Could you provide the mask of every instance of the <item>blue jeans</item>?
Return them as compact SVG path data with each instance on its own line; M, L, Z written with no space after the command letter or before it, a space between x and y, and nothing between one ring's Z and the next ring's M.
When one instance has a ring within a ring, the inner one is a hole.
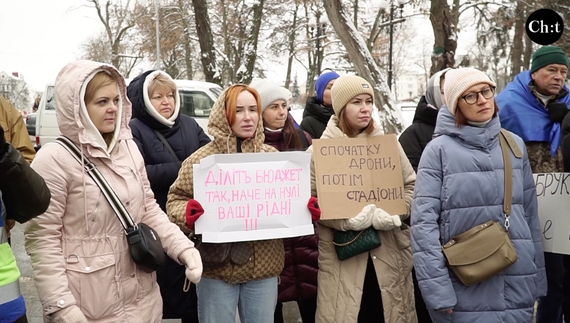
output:
M252 281L240 284L231 284L215 279L211 279L202 277L201 281L197 284L198 310L199 321L202 323L234 323L236 316L236 308L239 308L239 315L241 323L273 323L274 313L278 295L278 278L276 277Z
M563 282L564 276L564 272L563 255L546 252L544 254L548 288L546 296L539 300L537 311L536 323L562 323L562 306L564 298Z

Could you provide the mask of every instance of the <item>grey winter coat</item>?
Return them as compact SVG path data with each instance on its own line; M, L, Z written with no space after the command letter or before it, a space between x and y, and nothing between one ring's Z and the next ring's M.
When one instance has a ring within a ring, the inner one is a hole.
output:
M534 301L545 294L547 288L537 206L536 190L526 150L522 159L516 159L511 152L513 190L509 233L518 257L515 263L488 280L468 287L462 284L448 268L440 247L452 238L479 224L492 220L504 223L503 205L504 175L502 154L498 138L501 126L498 116L494 118L484 127L465 126L461 128L455 127L454 118L446 108L442 108L439 113L433 140L427 146L421 158L418 170L411 216L413 261L422 294L434 322L456 322L485 323L500 322L515 323L532 322ZM512 134L521 149L525 147L522 139ZM451 314L441 313L442 309L454 309Z

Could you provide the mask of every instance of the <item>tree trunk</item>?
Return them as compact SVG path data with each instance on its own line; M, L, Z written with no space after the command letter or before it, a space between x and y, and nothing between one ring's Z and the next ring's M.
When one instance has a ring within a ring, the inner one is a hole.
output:
M289 86L291 82L291 78L292 66L295 48L296 34L297 24L297 20L299 4L298 2L295 2L295 7L293 15L293 20L291 28L291 32L289 36L289 45L288 54L289 52L288 58L287 69L285 81L285 88L289 89Z
M516 3L515 15L516 19L514 29L515 27L515 32L513 40L513 48L511 52L511 63L512 61L511 79L520 72L522 67L523 61L523 39L525 32L525 26L524 22L526 21L524 3L520 1Z
M265 0L259 0L259 2L253 5L252 12L253 10L253 16L251 29L249 34L245 49L245 60L244 65L246 68L245 70L241 69L238 72L238 81L244 84L248 84L252 81L253 73L257 56L257 52L258 38L262 21L263 9Z
M330 22L345 48L350 59L359 75L371 83L374 89L375 95L375 104L378 108L380 116L380 123L385 133L400 133L403 129L400 119L395 110L395 105L384 77L380 71L368 49L366 43L354 26L350 18L345 14L340 0L325 0L323 4Z
M524 37L525 41L525 47L523 61L523 69L530 69L531 58L534 51L533 46L534 44L526 34L526 32Z
M185 7L185 2L182 0L178 0L178 7L181 13L180 17L183 30L184 40L183 46L185 54L184 55L184 59L186 70L187 79L192 80L194 74L192 60L192 48L190 42L191 42L190 27L187 19L187 15L183 14Z
M453 15L446 0L432 0L430 10L430 19L435 37L432 58L432 66L430 72L431 75L445 68L455 66L455 53L457 46L457 39L456 28L458 19Z
M200 54L203 70L206 81L221 85L221 79L218 71L213 37L211 29L206 0L192 0L195 15L196 31L198 37L201 50L201 56Z

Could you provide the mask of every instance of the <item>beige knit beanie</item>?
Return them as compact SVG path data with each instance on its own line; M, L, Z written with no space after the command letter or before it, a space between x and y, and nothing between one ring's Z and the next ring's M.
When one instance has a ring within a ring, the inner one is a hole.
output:
M336 79L331 89L331 96L333 108L336 116L338 117L341 111L351 99L360 94L369 94L374 101L374 92L370 83L363 78L355 75L345 75Z
M495 87L496 85L487 75L479 70L472 68L461 68L457 69L450 69L445 75L444 94L446 101L448 110L454 115L457 108L457 104L460 98L465 91L476 84L485 83Z

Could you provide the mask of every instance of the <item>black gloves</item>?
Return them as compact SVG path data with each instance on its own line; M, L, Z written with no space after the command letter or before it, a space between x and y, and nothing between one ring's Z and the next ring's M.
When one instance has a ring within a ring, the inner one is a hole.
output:
M555 122L562 123L565 117L569 110L567 104L562 102L552 102L547 105L546 108L548 112L549 117L552 122Z

